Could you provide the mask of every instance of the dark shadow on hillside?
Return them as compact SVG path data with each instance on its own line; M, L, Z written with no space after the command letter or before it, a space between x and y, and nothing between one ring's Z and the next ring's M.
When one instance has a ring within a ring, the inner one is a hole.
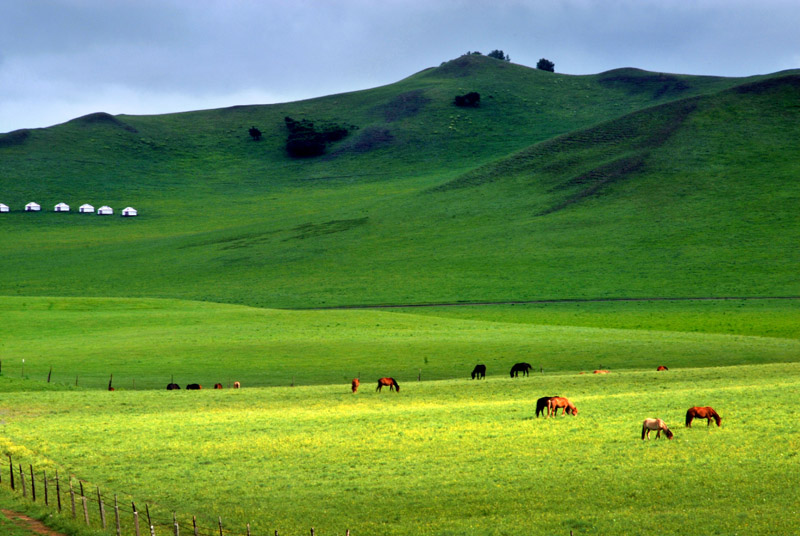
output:
M4 134L0 134L0 148L9 147L23 144L30 136L30 130L26 129L20 129Z
M399 120L417 115L431 100L424 94L424 90L419 89L399 94L387 103L374 107L373 111L379 113L384 117L385 121L391 123Z
M598 79L599 84L609 89L617 89L625 92L629 95L644 94L649 94L651 98L655 100L667 97L674 98L693 88L690 84L674 75L649 72L630 68L610 71L601 74Z

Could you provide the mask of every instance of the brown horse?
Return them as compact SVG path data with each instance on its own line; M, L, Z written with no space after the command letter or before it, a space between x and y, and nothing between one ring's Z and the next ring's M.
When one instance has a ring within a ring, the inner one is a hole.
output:
M376 391L381 391L383 386L387 386L392 390L399 392L399 385L394 378L388 377L383 377L378 380Z
M664 366L665 365L661 365L657 367L657 371L667 371L669 370L668 367Z
M643 421L642 432L642 441L646 438L649 439L649 433L653 430L657 430L656 439L660 438L662 430L670 441L673 437L673 434L666 425L662 419L648 418Z
M187 390L201 390L202 388L203 387L199 384L196 383L192 384L188 384L186 387Z
M222 389L223 387L221 383L217 383L214 385L214 389Z
M595 370L594 369L593 374L607 374L611 372L608 370Z
M548 417L553 416L557 416L558 409L562 409L562 416L565 414L577 415L578 410L567 398L561 397L553 397L548 400Z
M696 418L707 420L707 426L709 426L712 418L714 419L718 427L721 425L721 418L715 410L711 407L692 407L687 411L685 425L687 427L691 427L692 420Z
M356 393L359 387L360 383L359 379L358 378L354 378L351 382L351 387L352 393Z
M239 381L235 381L233 384L233 388L235 389L239 389L241 386L240 382Z

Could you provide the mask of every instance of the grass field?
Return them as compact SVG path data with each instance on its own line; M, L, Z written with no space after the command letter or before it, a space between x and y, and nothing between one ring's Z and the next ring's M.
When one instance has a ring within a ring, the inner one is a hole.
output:
M147 501L163 521L173 511L197 515L204 527L214 527L217 515L238 525L240 534L248 521L256 534L300 534L314 526L320 534L342 533L348 527L356 534L569 534L687 534L756 534L790 534L797 521L798 440L796 395L800 382L797 363L618 373L606 376L557 374L518 379L458 380L401 383L400 393L376 393L368 387L353 396L345 385L190 392L22 392L5 395L3 449L51 471L72 472L100 487ZM535 399L552 393L567 396L579 407L578 417L534 418ZM723 417L722 428L707 428L701 420L690 429L682 428L684 411L692 405L713 405ZM675 440L640 441L641 420L651 415L665 419L676 435Z

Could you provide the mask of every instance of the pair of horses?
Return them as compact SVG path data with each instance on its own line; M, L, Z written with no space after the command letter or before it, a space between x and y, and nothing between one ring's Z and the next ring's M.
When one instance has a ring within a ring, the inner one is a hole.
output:
M567 398L558 396L548 396L537 399L536 414L537 419L541 414L543 415L547 410L547 417L557 416L559 408L562 410L562 415L569 414L574 416L578 414L578 409Z
M391 377L384 377L379 379L377 384L376 391L380 392L383 387L389 387L391 391L395 391L399 392L399 385L395 379ZM351 389L352 393L356 393L360 385L360 381L358 378L354 378L351 382Z
M687 410L685 424L686 427L691 427L692 421L696 418L707 420L707 425L709 427L712 419L716 422L717 426L721 426L721 418L717 412L711 407L692 407ZM647 418L643 421L642 432L642 440L649 437L649 431L657 430L656 439L660 438L660 433L663 431L668 439L672 439L674 434L669 429L662 419Z

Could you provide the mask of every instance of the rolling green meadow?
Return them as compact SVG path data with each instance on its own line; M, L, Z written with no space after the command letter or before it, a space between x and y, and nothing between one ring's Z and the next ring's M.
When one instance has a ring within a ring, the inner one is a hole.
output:
M404 535L601 534L792 534L799 522L800 382L800 70L736 79L656 73L627 68L584 77L551 73L471 54L419 72L395 84L299 102L151 116L93 114L53 127L0 134L0 202L12 207L0 222L0 507L27 513L73 536L103 534L93 513L92 528L10 491L6 457L119 498L151 511L159 534L172 534L172 514L189 535L194 514L204 535L217 534L220 517L228 535L303 534ZM357 126L318 158L289 158L285 117ZM537 398L564 395L578 406L578 416L535 417ZM721 427L682 423L687 408L713 405L723 418ZM641 422L648 417L664 418L676 438L641 441ZM76 213L83 202L115 207L111 218ZM473 90L482 94L479 108L457 108L452 99ZM509 368L518 361L533 365L530 377L509 378ZM375 392L376 379L397 378L400 392ZM201 391L165 391L172 382L203 384ZM0 532L28 536L0 514ZM469 379L477 363L487 365L486 380ZM136 219L117 216L125 205L139 209ZM43 205L41 214L21 210L31 200ZM73 213L53 213L57 202L70 203ZM249 138L250 125L264 132L260 142ZM362 379L359 393L349 392L354 377ZM122 534L134 533L126 516Z

